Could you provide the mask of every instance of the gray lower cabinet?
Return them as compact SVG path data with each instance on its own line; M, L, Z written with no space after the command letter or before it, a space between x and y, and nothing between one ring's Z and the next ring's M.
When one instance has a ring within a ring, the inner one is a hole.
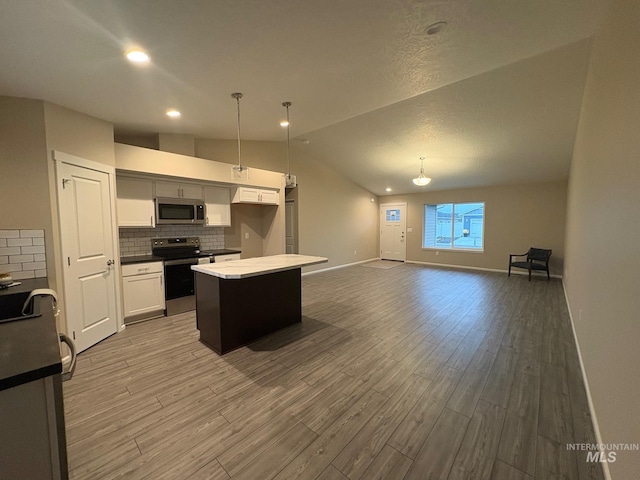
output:
M230 254L218 255L214 256L214 263L227 262L225 261L240 260L241 258L241 254L239 253L233 253L235 254Z
M56 374L19 385L0 391L0 479L48 479L63 480L68 478L63 400L60 374Z
M125 265L122 266L124 315L125 322L129 323L134 321L156 317L164 314L165 304L163 262L150 262Z

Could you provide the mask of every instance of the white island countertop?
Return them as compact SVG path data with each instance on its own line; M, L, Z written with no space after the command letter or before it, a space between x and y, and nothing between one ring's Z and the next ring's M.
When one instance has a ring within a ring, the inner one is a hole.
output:
M236 260L218 263L195 265L191 266L191 269L197 272L225 279L240 279L278 272L329 262L325 257L291 254L277 255Z

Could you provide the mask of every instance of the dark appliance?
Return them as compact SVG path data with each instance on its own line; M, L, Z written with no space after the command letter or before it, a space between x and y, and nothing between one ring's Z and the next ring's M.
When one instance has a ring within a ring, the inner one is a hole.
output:
M157 197L155 202L156 206L156 224L205 224L205 203L201 200L195 199L173 198L167 198Z
M172 238L161 238L153 239L152 254L163 259L164 266L166 315L172 315L196 309L195 308L194 272L190 269L192 265L212 262L212 255L200 251L200 241L198 237L174 237Z

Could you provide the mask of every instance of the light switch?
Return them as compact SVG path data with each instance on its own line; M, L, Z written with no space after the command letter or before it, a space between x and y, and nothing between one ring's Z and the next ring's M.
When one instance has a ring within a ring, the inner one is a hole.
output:
M249 233L247 232L245 232L244 237L245 239L249 239Z
M408 227L407 230L408 233L412 233L413 229L412 231L412 227Z

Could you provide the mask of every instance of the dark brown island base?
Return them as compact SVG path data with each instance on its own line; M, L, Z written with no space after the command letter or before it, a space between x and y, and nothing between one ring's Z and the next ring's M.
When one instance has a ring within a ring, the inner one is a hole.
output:
M285 327L300 322L302 317L301 280L301 267L328 262L328 258L293 254L285 254L231 261L220 264L195 265L191 267L195 272L196 307L197 327L200 332L200 341L217 353L221 355Z

